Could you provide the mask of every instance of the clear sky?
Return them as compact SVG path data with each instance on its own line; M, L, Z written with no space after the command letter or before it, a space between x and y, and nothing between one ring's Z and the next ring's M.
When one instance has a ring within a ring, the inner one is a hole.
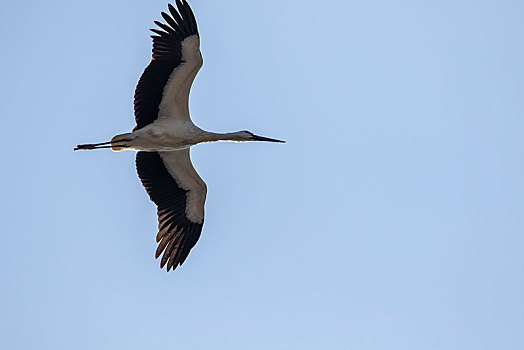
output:
M132 100L135 84L151 57L148 29L167 7L167 0L20 1L4 1L0 15L0 99L2 162L0 273L0 349L394 349L405 350L524 349L524 48L524 1L475 1L309 1L191 0L200 29L204 66L193 85L190 108L195 124L212 131L250 130L264 136L286 139L287 144L205 144L192 149L193 163L209 187L203 235L182 267L167 274L155 259L156 211L134 173L134 152L72 152L75 144L102 141L134 127Z

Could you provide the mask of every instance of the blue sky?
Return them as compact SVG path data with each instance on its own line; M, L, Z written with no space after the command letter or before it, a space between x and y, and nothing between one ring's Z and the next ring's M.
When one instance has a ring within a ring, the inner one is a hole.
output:
M250 130L261 135L288 140L286 144L205 144L192 149L193 163L209 187L203 235L183 266L174 273L165 273L154 258L157 213L135 175L133 152L72 152L75 144L102 141L133 128L132 99L135 84L150 58L149 29L167 7L167 1L6 1L0 14L0 114L4 123L0 140L3 149L0 263L0 348L10 349L151 349L163 347L186 349L524 349L524 165L524 103L522 97L524 89L524 3L520 1L256 1L191 1L200 29L204 65L193 86L190 107L194 122L211 131Z

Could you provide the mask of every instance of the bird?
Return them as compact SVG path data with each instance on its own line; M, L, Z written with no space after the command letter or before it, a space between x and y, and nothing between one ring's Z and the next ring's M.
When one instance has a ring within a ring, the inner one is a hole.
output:
M135 163L139 179L153 203L157 206L158 224L156 259L161 256L160 269L173 270L182 265L200 237L204 220L204 208L207 192L206 184L194 169L190 157L190 147L198 144L219 141L243 142L248 141L261 141L281 143L286 141L256 135L249 131L218 133L206 131L196 126L191 120L189 110L189 95L192 84L203 63L200 47L200 38L195 17L191 8L186 0L175 0L176 7L168 3L168 13L160 12L165 22L154 21L157 27L152 29L152 59L141 76L136 87L134 97L134 113L136 125L131 132L116 135L108 142L77 145L74 150L91 150L108 148L114 151L132 150L137 151Z

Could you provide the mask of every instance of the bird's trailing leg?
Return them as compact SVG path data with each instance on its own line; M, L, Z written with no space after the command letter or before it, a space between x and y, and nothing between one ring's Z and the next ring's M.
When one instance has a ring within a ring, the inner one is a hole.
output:
M78 145L74 148L75 152L77 150L91 150L97 148L100 146L108 145L112 142L108 141L110 142L106 142L94 144L84 144Z
M110 141L94 144L85 144L77 145L74 149L74 151L79 150L90 150L97 149L110 148L114 151L120 151L125 149L129 146L128 144L133 138L132 133L127 133L123 134L120 134L113 137Z
M120 146L124 146L124 144L125 140L120 140L115 143L114 141L112 145L111 141L101 143L93 144L85 144L77 145L74 149L74 151L81 150L87 150L100 149L116 147Z

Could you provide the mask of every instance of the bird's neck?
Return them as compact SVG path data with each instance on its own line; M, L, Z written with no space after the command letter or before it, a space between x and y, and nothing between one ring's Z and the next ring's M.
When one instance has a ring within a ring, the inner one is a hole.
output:
M202 141L198 143L212 142L223 141L238 142L249 141L249 137L244 134L246 133L240 132L221 133L207 132L207 131L203 133L202 137Z

